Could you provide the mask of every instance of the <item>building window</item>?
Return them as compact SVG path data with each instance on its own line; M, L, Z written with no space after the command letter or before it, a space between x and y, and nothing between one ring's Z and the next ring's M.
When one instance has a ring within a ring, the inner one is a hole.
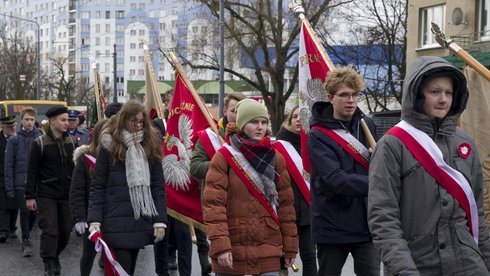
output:
M124 10L120 10L116 11L116 18L119 19L124 19Z
M421 32L420 30L421 37L420 39L421 43L421 47L431 47L439 45L436 41L431 31L431 21L439 25L442 31L446 30L445 29L445 12L446 8L445 5L437 5L439 6L434 6L421 9Z
M478 36L477 40L481 41L481 40L485 41L490 40L490 27L489 4L490 0L479 0L478 3L478 32Z
M106 11L106 17L105 15L106 19L110 19L110 11Z

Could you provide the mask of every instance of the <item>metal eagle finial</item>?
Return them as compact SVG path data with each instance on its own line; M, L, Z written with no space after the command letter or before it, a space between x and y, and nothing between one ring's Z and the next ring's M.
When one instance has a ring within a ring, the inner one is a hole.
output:
M302 0L293 0L288 4L288 8L300 18L301 21L305 16L305 11L302 4Z
M433 22L431 22L431 31L434 35L436 40L442 47L447 48L448 48L449 41L446 41L446 39L445 35L437 24Z

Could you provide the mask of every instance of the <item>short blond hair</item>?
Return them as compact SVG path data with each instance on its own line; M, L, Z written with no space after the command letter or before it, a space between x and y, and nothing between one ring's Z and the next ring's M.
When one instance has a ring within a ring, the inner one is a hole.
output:
M325 86L326 92L330 95L334 95L339 89L343 87L347 87L359 91L365 89L366 85L362 76L354 69L352 65L344 66L337 67L331 71L327 75L327 80Z

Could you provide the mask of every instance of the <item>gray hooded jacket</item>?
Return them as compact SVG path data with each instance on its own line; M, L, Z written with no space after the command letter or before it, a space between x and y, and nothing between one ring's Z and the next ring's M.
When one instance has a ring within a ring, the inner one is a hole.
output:
M469 230L468 221L464 211L457 201L426 171L397 137L388 134L381 138L371 159L369 173L368 212L368 222L375 246L379 249L382 260L389 275L489 275L490 263L490 239L483 220L482 173L474 141L457 126L457 118L465 108L469 94L463 74L445 60L435 57L423 57L415 60L406 75L403 88L402 119L430 136L442 152L446 163L463 174L471 186L478 206L479 220L479 244L474 241ZM453 77L453 103L447 116L442 120L430 118L421 112L422 96L417 96L425 80L436 75L449 74ZM463 158L458 153L458 146L467 142L472 148L469 157Z

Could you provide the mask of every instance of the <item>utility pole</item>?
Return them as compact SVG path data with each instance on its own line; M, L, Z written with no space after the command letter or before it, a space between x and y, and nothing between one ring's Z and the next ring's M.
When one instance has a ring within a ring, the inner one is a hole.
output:
M116 103L117 101L117 58L116 43L114 43L113 48L114 46L113 59L113 65L114 69L113 74L113 94L113 102Z

